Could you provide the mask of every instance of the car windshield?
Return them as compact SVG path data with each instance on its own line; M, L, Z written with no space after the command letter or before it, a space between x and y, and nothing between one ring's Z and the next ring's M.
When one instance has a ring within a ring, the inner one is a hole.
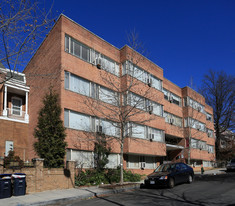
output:
M155 169L154 173L155 172L164 172L171 171L175 168L175 164L163 164L159 166Z

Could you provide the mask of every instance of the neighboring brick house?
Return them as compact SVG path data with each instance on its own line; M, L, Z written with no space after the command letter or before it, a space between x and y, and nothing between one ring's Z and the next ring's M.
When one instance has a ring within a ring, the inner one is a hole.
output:
M20 156L21 159L25 161L28 160L28 129L29 123L28 104L28 100L29 88L26 84L25 74L19 72L10 72L10 70L5 68L0 63L0 82L2 82L0 85L0 156L2 157L7 156L10 150L14 150L16 155ZM8 79L12 74L12 78L4 82L4 80Z
M143 59L136 67L143 75L135 76L144 91L147 88L151 87L151 93L157 96L157 98L146 101L146 111L145 116L154 115L154 120L137 126L139 134L131 133L132 135L125 140L124 149L124 168L143 173L148 173L157 166L156 165L165 161L185 161L187 158L187 139L190 125L186 123L194 119L195 124L191 130L192 138L192 143L191 156L192 162L208 165L214 161L214 148L215 140L213 134L213 113L212 108L205 104L205 98L188 87L182 89L163 77L163 69L127 46L120 49L115 47L62 14L35 54L23 72L33 78L28 78L27 81L31 89L29 108L30 113L29 138L29 143L31 147L29 155L33 158L35 154L32 146L35 141L33 134L34 129L37 123L37 118L38 112L42 105L42 99L50 86L53 86L60 96L60 102L62 110L62 118L67 129L67 160L74 160L84 163L81 165L85 168L94 167L93 162L94 156L93 152L94 144L86 140L85 130L87 126L95 131L99 130L101 123L109 128L109 132L116 136L114 129L110 123L98 116L94 116L84 103L85 98L94 98L107 103L110 101L101 96L102 92L107 94L116 92L114 88L113 91L103 80L100 75L113 74L113 78L120 83L120 87L124 87L129 74L127 69L135 67L128 60L128 55L131 51L136 56ZM109 157L110 161L107 167L114 168L120 164L119 159L120 148L115 142L112 148L112 153ZM129 95L141 98L141 94L130 93ZM148 108L151 108L151 115ZM84 88L83 92L80 88Z

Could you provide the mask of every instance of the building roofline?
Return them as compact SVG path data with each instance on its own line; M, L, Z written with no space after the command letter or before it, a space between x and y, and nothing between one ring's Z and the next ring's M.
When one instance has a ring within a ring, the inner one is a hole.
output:
M153 64L159 68L163 71L163 68L162 68L152 61L145 56L140 53L129 46L130 45L125 44L124 46L120 48L120 52L123 48L128 47L129 48L141 56L146 59Z
M170 80L164 77L162 78L168 81L180 89L182 89L182 88L174 83ZM163 85L163 87L164 87L164 86Z
M198 94L205 99L205 97L195 90L188 86L186 86L181 89L188 88L192 90Z
M87 31L98 38L105 42L111 46L118 50L121 50L115 46L107 41L108 40L105 40L101 37L97 35L88 29L76 22L64 14L62 12L59 17L60 18L62 16L66 18L75 24Z
M36 54L37 52L40 48L46 39L48 35L49 35L56 25L61 17L61 13L53 25L49 32L48 32L43 40L38 47L33 55L30 59L22 72L24 72L24 71L27 67Z
M145 56L141 54L137 51L130 47L129 45L125 44L123 47L119 48L118 48L112 44L102 38L89 30L76 22L67 16L65 14L61 13L52 27L36 50L36 51L32 57L31 57L29 61L25 67L23 71L23 73L25 69L29 64L35 55L36 53L40 48L44 42L47 37L54 28L62 16L63 17L64 17L73 23L77 25L93 35L103 41L119 51L121 51L124 47L128 47L129 48L146 59L150 62L155 65L162 70L164 69L162 68L152 61Z

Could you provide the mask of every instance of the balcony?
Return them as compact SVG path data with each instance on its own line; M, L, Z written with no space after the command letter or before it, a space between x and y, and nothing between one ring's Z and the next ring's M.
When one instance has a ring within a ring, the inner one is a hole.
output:
M26 115L26 112L21 110L8 108L7 107L6 112L4 110L0 112L0 119L4 119L9 120L23 122L28 123L29 121L29 117L27 113Z

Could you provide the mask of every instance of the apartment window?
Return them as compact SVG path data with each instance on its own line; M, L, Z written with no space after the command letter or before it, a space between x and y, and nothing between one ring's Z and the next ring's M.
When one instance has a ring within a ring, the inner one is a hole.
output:
M119 98L118 93L111 90L107 88L101 86L82 78L65 71L65 89L68 89L74 92L90 97L101 100L102 101L110 104L117 105L119 101Z
M103 69L109 72L118 76L119 76L119 67L114 61L103 55L99 58L101 58L101 62L102 68Z
M10 112L14 115L22 115L22 99L17 97L12 97L11 101L12 105L12 109L11 107L12 112Z
M154 128L148 127L147 126L148 136L149 134L148 138L156 141L163 142L164 142L164 136L162 131Z
M163 106L155 102L151 102L151 104L153 108L153 109L152 113L156 115L163 116Z
M145 98L131 92L129 92L127 96L128 102L127 100L127 104L139 109L144 110L151 113L156 115L163 116L163 106L157 103Z
M181 98L177 95L173 93L172 93L169 91L163 88L164 98L172 103L177 104L175 105L181 106Z
M137 169L141 168L150 169L155 169L156 167L156 161L155 157L151 156L146 156L132 155L128 155L127 166L130 169Z
M144 139L146 138L145 126L136 124L132 124L132 133L131 131L132 137Z
M122 75L124 75L128 74L133 77L146 84L147 84L152 87L161 91L162 91L162 80L161 80L149 73L137 66L128 61L127 61L123 63L123 70Z
M90 51L89 47L88 47L85 45L79 42L74 39L71 38L71 46L70 53L76 56L85 61L90 62Z
M140 163L139 156L135 155L128 155L128 168L139 169L140 167Z
M139 67L135 65L134 65L130 62L129 61L126 65L127 67L126 71L127 71L129 75L145 83L147 78L147 72L146 72Z
M184 106L189 106L196 110L198 110L198 112L206 113L205 112L205 107L196 101L189 97L185 97L184 100Z
M116 123L110 121L99 119L95 119L97 120L96 123L96 130L98 127L98 125L102 127L102 133L103 133L109 136L113 136L118 137L120 134L118 126Z
M65 109L64 112L64 123L65 127L67 127L73 129L87 131L91 131L91 123L90 116Z
M70 77L70 90L78 93L81 94L88 96L89 96L90 86L90 82L82 78L80 78L76 76L71 74Z
M115 75L119 76L119 65L114 61L102 54L94 50L80 42L67 35L65 37L65 51L87 62L98 65L99 64L101 69L103 69Z
M144 98L138 95L131 92L129 92L128 95L128 104L133 107L140 109L144 109L145 108L144 103L145 105L144 100Z
M152 76L151 80L152 78L152 87L153 87L158 90L162 91L162 81L156 77L154 76Z
M64 123L65 127L67 127L73 129L91 132L91 131L96 132L100 132L110 136L119 136L120 134L118 126L116 123L87 115L86 114L82 114L77 112L66 109L64 111Z
M164 99L169 100L170 94L168 90L164 89L163 88L164 98Z
M88 151L84 151L72 150L72 155L71 160L77 161L76 162L76 167L79 168L93 168L94 166L94 156L92 152ZM68 150L67 153L68 155Z
M210 153L214 153L214 146L210 145L208 145L208 152Z
M205 141L198 141L198 149L203 150L207 150L207 145Z
M207 129L207 133L208 137L213 137L213 130Z
M118 96L116 92L114 92L111 90L104 87L100 87L98 96L101 101L105 102L110 104L117 105L118 100Z
M206 120L213 122L212 121L212 115L208 113L206 113Z
M198 140L194 139L191 139L191 147L197 149L198 145Z
M170 113L164 111L164 115L165 121L166 122L170 124L172 124L176 126L182 127L182 118L181 118Z
M154 141L164 142L164 134L162 130L160 130L146 126L133 123L131 123L127 126L129 126L129 130L131 130L131 132L129 132L130 136L137 138L144 139L150 139Z
M199 121L192 118L185 118L184 121L184 126L186 127L190 127L198 130L204 132L206 131L206 127L204 123L199 122Z

